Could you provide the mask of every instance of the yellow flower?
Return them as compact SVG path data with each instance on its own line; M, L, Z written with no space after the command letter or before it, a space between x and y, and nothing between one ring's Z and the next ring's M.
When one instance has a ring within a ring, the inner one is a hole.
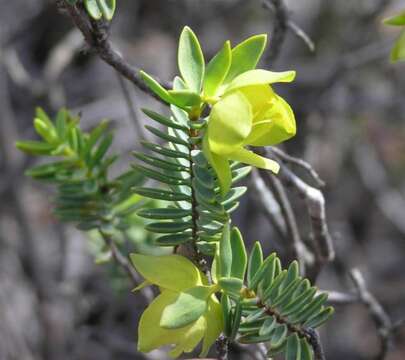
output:
M169 354L172 357L178 357L184 352L191 352L203 340L201 356L206 356L210 348L223 329L223 317L221 307L214 293L217 289L216 285L209 286L206 278L191 261L179 255L151 256L136 254L131 254L131 260L138 271L146 280L146 284L154 284L159 286L161 293L147 308L142 315L138 330L138 349L142 352L147 352L165 345L172 345L173 347Z
M277 144L294 136L296 132L295 118L292 110L288 103L274 92L270 84L278 82L291 82L295 76L295 71L275 72L258 69L247 71L234 78L231 82L221 89L219 99L213 106L208 121L208 127L203 142L203 150L218 176L223 194L227 193L231 184L231 173L228 160L233 160L270 170L277 173L280 166L274 161L260 156L245 148L247 146L268 146Z

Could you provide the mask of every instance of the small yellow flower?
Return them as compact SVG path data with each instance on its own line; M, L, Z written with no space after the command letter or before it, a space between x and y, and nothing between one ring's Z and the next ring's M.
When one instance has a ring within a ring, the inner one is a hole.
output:
M295 71L274 72L258 69L247 71L234 78L231 82L221 89L220 99L212 108L208 122L208 128L204 137L203 144L204 151L211 164L217 173L223 195L229 190L231 182L231 173L228 160L235 160L261 168L267 169L277 173L280 166L274 161L260 156L245 148L247 146L268 146L277 144L294 136L296 132L296 126L294 114L287 102L275 93L270 84L278 82L291 82L295 76Z
M147 352L165 345L172 345L173 347L169 354L172 357L178 357L184 352L191 352L203 340L201 356L206 356L210 348L223 329L223 317L221 307L214 293L218 289L216 285L209 286L206 278L191 261L179 255L151 256L136 254L132 254L131 259L136 269L145 279L147 284L156 284L160 289L161 293L147 308L142 315L138 330L138 349L142 352Z

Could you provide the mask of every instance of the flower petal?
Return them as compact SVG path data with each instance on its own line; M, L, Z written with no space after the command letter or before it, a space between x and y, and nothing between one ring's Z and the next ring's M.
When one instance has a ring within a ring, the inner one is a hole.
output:
M230 159L251 165L255 166L255 167L264 169L269 170L275 173L278 173L280 166L276 161L263 157L243 148L242 148L229 155Z
M258 85L246 87L239 90L246 97L250 104L252 109L253 125L254 125L258 118L262 118L261 114L266 111L269 105L268 104L274 99L275 93L269 85L265 84L266 85Z
M267 110L263 115L264 120L254 123L251 133L244 143L254 146L269 146L277 144L289 139L296 135L296 123L294 114L288 103L283 99L276 94L271 104Z
M137 254L131 254L130 257L132 262L137 270L146 280L163 288L176 291L181 291L202 284L201 274L197 267L189 260L183 256L177 255L153 256Z
M206 326L206 320L202 317L195 322L185 327L177 329L165 329L159 326L160 321L164 308L175 300L178 294L172 291L164 290L148 307L141 316L138 329L138 350L142 352L147 352L165 345L176 345L171 354L173 356L178 356L184 351L191 351L196 347L203 337Z
M228 193L231 187L232 180L232 176L230 167L229 162L227 158L216 154L211 152L208 141L208 136L204 136L203 141L203 151L208 161L214 170L217 176L221 191L222 196Z
M206 323L206 329L201 352L200 357L204 357L207 355L210 348L215 341L223 330L224 328L224 323L222 309L220 304L214 294L210 299L208 303L208 309L205 315Z
M244 141L250 133L252 124L252 113L250 104L244 95L239 92L235 92L227 96L226 96L214 105L211 111L208 124L208 139L210 150L219 155L226 155L236 150Z
M296 73L295 71L275 72L259 69L253 70L247 71L238 76L229 84L225 90L225 94L235 90L250 86L270 84L280 82L290 82L294 80Z

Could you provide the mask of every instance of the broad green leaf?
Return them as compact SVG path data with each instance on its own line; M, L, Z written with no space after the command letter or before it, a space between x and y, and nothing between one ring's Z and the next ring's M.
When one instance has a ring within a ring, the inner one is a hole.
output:
M392 62L403 61L405 60L405 30L403 30L398 38L395 43L391 51L391 60Z
M236 150L232 153L228 155L230 159L254 166L258 168L269 170L276 174L279 172L280 166L276 161L260 156L249 150L242 148Z
M385 25L401 26L405 26L405 11L400 12L400 13L388 18L383 21Z
M154 349L167 345L175 345L175 348L171 351L170 355L174 357L178 356L183 352L191 352L198 344L204 335L206 327L206 321L204 317L200 317L197 321L189 325L179 329L165 329L159 326L162 313L168 304L172 303L176 300L178 293L166 290L153 301L143 313L138 326L138 350L142 352L149 352Z
M172 98L175 105L183 108L186 107L192 107L199 106L201 99L199 94L195 92L187 90L169 90L168 92L169 94Z
M259 242L255 242L254 246L250 254L249 259L247 273L247 280L248 288L252 289L252 288L251 284L254 276L256 274L263 262L263 255L261 246Z
M151 90L154 93L161 99L167 103L170 104L174 103L173 102L173 98L169 95L168 91L164 88L154 79L148 74L142 70L141 69L140 74L142 78L146 84Z
M247 261L247 256L245 247L243 239L241 234L238 228L233 227L231 233L230 240L232 251L232 261L231 274L230 272L231 277L239 278L243 281L246 269Z
M208 135L209 147L212 152L218 155L228 155L238 150L250 133L252 125L252 114L251 107L245 96L241 92L236 92L226 96L213 106L210 115L208 125Z
M218 284L224 292L233 297L239 298L240 294L240 290L242 289L243 283L241 279L230 277L226 277L228 278L221 278L218 280Z
M98 20L103 16L103 13L101 11L97 0L84 0L84 4L86 9L88 13L93 19Z
M303 338L300 340L301 344L301 360L313 360L313 355L311 346L309 345L307 340L304 338Z
M162 313L162 316L160 322L160 326L167 329L174 329L183 327L195 321L204 314L207 309L207 300L213 290L213 286L198 286L186 290L178 294L174 302L165 307Z
M189 89L195 92L200 93L204 75L205 63L200 44L196 36L190 28L186 26L181 33L179 41L178 56L178 64L180 72Z
M290 335L287 340L286 355L286 360L300 360L301 358L301 345L300 340L297 334L295 333L291 335Z
M116 0L97 0L98 6L104 17L106 19L110 21L113 17L115 11L116 5Z
M206 357L210 348L219 336L224 329L224 320L221 306L213 294L208 302L208 309L205 315L206 323L207 324L205 333L201 352L199 357Z
M164 288L177 291L181 291L201 284L201 274L194 264L189 260L182 256L178 255L152 256L137 254L131 254L130 258L136 269L144 278L152 283Z
M255 68L263 52L266 45L267 39L267 35L263 34L253 36L247 39L232 49L232 59L231 66L225 79L225 83L229 83L231 81L237 76L242 73Z
M230 43L229 41L226 41L223 46L221 50L214 56L208 64L206 70L204 81L204 96L211 97L215 96L218 89L223 82L230 68L232 59Z
M219 246L219 269L221 277L226 278L231 275L232 261L232 251L230 233L230 227L229 222L224 225L222 235Z
M231 81L231 83L227 86L225 90L225 94L229 92L237 90L246 87L271 84L279 82L290 82L294 80L296 74L295 71L275 72L270 71L261 69L256 69L248 71L241 74Z

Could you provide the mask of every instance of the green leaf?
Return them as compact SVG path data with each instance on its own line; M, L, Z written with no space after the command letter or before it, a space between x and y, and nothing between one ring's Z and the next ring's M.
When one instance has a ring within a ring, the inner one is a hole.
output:
M316 289L315 287L311 287L295 299L291 300L290 304L286 305L283 309L283 306L281 312L283 316L287 316L291 314L295 313L298 311L309 302L312 300L316 293Z
M188 132L189 128L176 122L158 113L148 109L142 109L142 110L147 116L165 126Z
M116 5L116 1L114 0L97 0L98 6L104 17L106 19L110 21L113 17L115 11Z
M281 346L285 342L288 332L287 326L284 324L277 327L276 327L272 334L272 337L270 341L270 348L277 348Z
M295 333L288 337L287 341L286 356L286 360L300 360L301 358L301 345L300 340L297 334Z
M231 233L230 238L232 253L232 263L230 275L233 277L241 279L243 281L246 269L247 263L247 256L244 242L241 234L238 228L233 227Z
M191 228L192 226L191 222L157 222L153 223L149 223L144 227L149 231L157 233L175 233L179 232L184 231Z
M161 169L165 170L178 172L183 171L188 171L190 170L186 167L174 162L166 160L163 160L159 158L149 155L144 154L139 152L133 152L132 154L139 160L143 161L145 163L158 168Z
M171 142L175 144L183 145L188 147L189 146L188 142L187 142L183 140L178 137L172 136L167 134L163 132L158 129L148 125L145 125L145 128L156 136L166 141Z
M212 286L197 286L180 293L177 297L174 303L167 306L163 311L160 322L160 326L167 329L175 329L183 327L195 321L207 311L207 298L211 295L213 288Z
M156 245L163 246L176 246L191 241L192 239L191 233L189 234L181 233L178 233L174 234L164 235L157 238L154 242Z
M301 345L301 360L313 360L313 355L311 346L309 345L307 340L304 338L303 338L299 341L301 342L300 347Z
M195 92L187 90L169 90L168 92L174 101L177 107L178 106L182 108L189 107L194 107L199 106L201 102L201 98L199 94Z
M244 72L255 68L263 52L266 45L267 39L267 35L263 34L253 36L247 39L232 49L232 61L231 66L225 79L225 83L227 83L234 79L236 76Z
M136 187L132 189L134 193L154 199L158 199L163 200L172 201L191 200L189 195L175 192L158 189L154 188L140 187Z
M93 19L98 20L103 16L103 13L101 11L97 0L84 0L84 4L86 9L88 13Z
M386 19L384 19L383 23L387 25L400 26L405 26L405 11L400 12L400 13Z
M142 70L141 69L140 74L142 78L151 91L156 94L159 98L166 102L166 103L171 104L173 103L173 100L166 89L162 87L159 83L148 74Z
M270 299L271 300L275 298L278 294L282 283L286 277L287 275L287 270L283 270L274 280L274 281L271 286L267 289L265 291L263 295L263 301L266 302Z
M225 278L221 278L218 280L218 284L224 292L233 297L238 298L240 297L240 290L242 289L243 283L241 279L230 277L223 277Z
M204 80L204 95L208 97L214 97L218 89L223 82L230 68L231 62L231 51L230 42L226 41L223 46L221 50L214 56L208 64L207 67Z
M230 336L232 329L232 321L231 310L232 306L231 301L228 295L224 294L222 294L221 299L221 304L224 321L224 333L226 336Z
M182 291L196 286L201 284L201 275L199 271L193 263L185 257L178 255L155 256L136 254L130 254L130 258L135 268L146 280L163 288L175 291Z
M304 326L314 328L316 328L320 326L326 322L333 314L335 310L331 307L326 307L328 308L323 309L320 313L306 322L305 321Z
M205 63L202 51L198 40L196 36L190 28L186 26L181 33L179 41L178 56L178 64L180 72L189 89L195 92L199 93L201 89L205 68Z
M240 326L242 314L242 305L240 300L239 299L236 303L236 305L233 312L232 313L232 328L230 336L230 340L233 341L235 338L237 334L239 326Z
M219 266L220 276L224 278L229 277L231 273L232 263L232 250L230 236L230 226L227 222L224 226L221 240L219 246Z
M249 289L253 289L251 285L252 285L252 281L255 275L261 266L263 262L263 255L261 246L259 242L255 242L254 246L250 254L249 258L247 274L247 284Z
M145 141L141 141L141 144L146 148L158 154L166 156L172 158L177 159L179 158L188 160L189 158L189 154L184 152L179 151L165 148L165 147Z
M292 323L297 324L295 323L305 322L313 317L317 314L323 309L323 305L326 301L328 296L326 293L322 293L314 298L314 299L305 306L301 311L296 314L292 314L289 318Z
M162 174L161 172L153 170L147 167L141 165L135 164L133 168L141 172L147 177L162 182L163 184L174 185L190 185L190 181L191 180L178 177Z
M147 209L142 209L136 213L139 216L148 219L160 219L164 220L169 219L179 219L187 216L191 216L191 211L177 208L149 208L151 209L145 208Z
M271 316L263 322L263 323L259 330L259 335L262 336L266 336L272 333L272 332L277 324L275 317Z
M16 143L16 147L21 151L31 154L36 155L50 155L51 152L54 148L54 146L50 144L42 142L36 141L17 141Z
M398 38L395 43L394 46L391 51L391 58L390 58L392 62L403 61L405 60L405 30L403 30Z
M266 274L268 270L269 267L273 267L275 262L276 257L276 253L272 253L262 264L259 269L255 274L252 279L250 285L250 289L255 290L260 281L264 279L264 274Z

